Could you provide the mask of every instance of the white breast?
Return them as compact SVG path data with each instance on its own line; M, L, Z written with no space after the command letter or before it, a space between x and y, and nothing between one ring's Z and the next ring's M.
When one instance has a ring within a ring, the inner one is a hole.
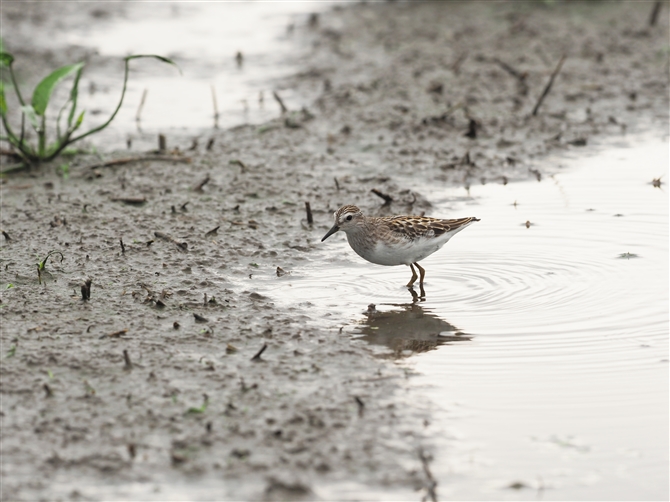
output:
M422 238L411 241L405 241L389 244L379 240L373 247L367 248L362 248L354 245L350 239L349 243L355 252L368 261L380 265L393 266L405 264L406 265L420 261L437 251L449 240L450 236L443 235L438 238Z

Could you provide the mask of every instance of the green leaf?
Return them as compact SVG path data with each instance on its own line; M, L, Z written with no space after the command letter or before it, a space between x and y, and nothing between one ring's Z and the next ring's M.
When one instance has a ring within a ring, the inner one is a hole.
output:
M77 104L78 92L78 85L81 77L82 67L77 72L73 84L70 95L70 101L72 102L72 106L68 118L68 129L71 125L75 112ZM76 127L73 129L72 130L76 129Z
M59 82L73 73L79 72L84 65L84 63L77 63L77 64L65 66L54 71L40 82L33 93L32 102L33 107L38 116L43 116L46 111L52 92Z
M0 113L4 116L7 112L7 106L5 98L4 87L4 86L1 82L0 85Z
M0 52L0 65L3 66L9 67L13 62L14 61L14 57L10 54L6 52Z
M51 256L56 254L60 255L61 260L60 261L61 263L64 259L63 255L62 253L58 251L52 250L53 251L49 251L49 252L42 262L38 263L39 270L41 271L45 270L45 268L47 261Z
M74 131L75 130L80 127L83 121L85 113L85 110L81 112L76 121L72 130Z
M38 132L40 129L40 122L38 118L34 108L30 105L21 106L21 109L34 129Z
M205 412L208 406L208 400L209 399L205 398L201 407L191 407L184 413L189 414L200 414Z

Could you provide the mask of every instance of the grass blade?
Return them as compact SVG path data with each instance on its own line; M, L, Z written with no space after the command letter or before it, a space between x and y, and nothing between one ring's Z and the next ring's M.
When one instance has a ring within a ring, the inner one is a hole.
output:
M21 143L9 124L6 117L7 109L7 104L5 98L4 87L4 83L0 80L0 117L3 125L8 135L2 139L8 142L18 150L18 153L24 153L21 147Z
M144 58L154 58L166 63L170 64L176 67L181 74L182 74L181 70L175 62L168 58L159 55L149 54L143 55L133 55L125 57L125 61L129 61L133 59Z
M12 65L14 61L14 56L1 50L0 55L0 66L5 66L9 69L10 77L19 101L20 105L26 105L23 99L14 74Z
M68 130L71 126L75 113L77 104L78 92L78 86L82 71L83 67L80 67L77 72L73 84L70 95L70 100L72 103L72 107L69 114L68 119Z
M5 97L4 86L4 82L0 81L0 113L4 116L7 112L7 106Z

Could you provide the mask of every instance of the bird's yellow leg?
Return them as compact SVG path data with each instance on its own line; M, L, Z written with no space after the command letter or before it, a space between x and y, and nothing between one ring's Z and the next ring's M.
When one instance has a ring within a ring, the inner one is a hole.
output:
M418 277L418 276L412 264L409 265L412 271L412 277L410 281L407 285L408 288L411 288L415 282Z
M418 269L420 273L420 285L423 285L425 276L425 269L421 267L418 263L414 263L414 264ZM413 278L416 279L416 278L417 277Z

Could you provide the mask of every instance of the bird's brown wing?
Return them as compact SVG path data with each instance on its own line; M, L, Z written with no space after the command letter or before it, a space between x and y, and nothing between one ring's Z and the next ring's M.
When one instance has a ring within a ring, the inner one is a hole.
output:
M460 228L474 221L479 221L479 219L474 217L470 217L455 219L441 219L418 216L395 216L387 219L387 223L391 231L408 239L413 240L422 237L433 237L456 231Z

